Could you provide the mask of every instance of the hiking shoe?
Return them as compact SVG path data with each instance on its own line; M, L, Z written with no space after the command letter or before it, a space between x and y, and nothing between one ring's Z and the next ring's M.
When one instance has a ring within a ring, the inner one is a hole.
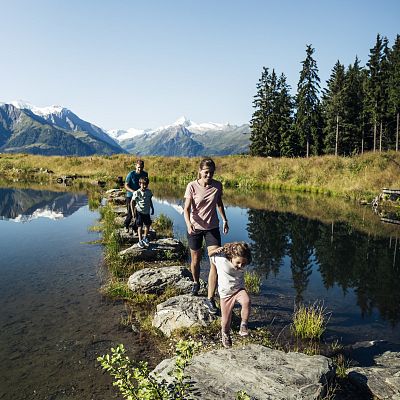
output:
M245 337L243 336L248 336L249 334L248 327L247 323L242 322L240 326L239 335Z
M145 246L148 247L149 247L149 241L147 237L145 237L142 241Z
M200 288L200 284L196 282L195 282L192 287L191 293L193 296L197 296Z
M210 313L211 314L215 314L219 311L218 310L216 306L215 300L207 298L205 301L205 304L208 309Z
M232 347L232 342L231 337L229 333L224 333L226 332L221 331L221 338L222 344L225 348L229 348Z
M144 249L146 247L143 241L144 240L141 240L138 242L138 246L142 249Z

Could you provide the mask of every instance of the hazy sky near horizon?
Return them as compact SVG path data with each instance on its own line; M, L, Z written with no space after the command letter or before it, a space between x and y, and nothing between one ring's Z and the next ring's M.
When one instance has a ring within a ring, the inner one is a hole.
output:
M378 4L371 0L275 0L75 0L0 0L0 38L0 101L25 100L37 106L60 105L70 109L82 118L106 129L152 128L173 123L181 114L196 122L227 122L241 124L249 121L253 112L252 101L263 66L285 74L294 94L307 44L313 44L322 87L329 77L333 66L337 60L346 65L353 63L357 54L363 66L367 61L370 48L374 46L377 33L388 37L390 47L400 30L400 0L383 0Z

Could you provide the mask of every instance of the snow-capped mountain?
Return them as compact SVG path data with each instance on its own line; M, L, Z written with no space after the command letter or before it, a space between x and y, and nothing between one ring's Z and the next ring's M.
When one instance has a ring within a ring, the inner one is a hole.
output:
M67 108L58 106L38 107L23 101L15 101L8 103L0 103L0 152L21 152L46 155L73 155L82 156L96 154L106 154L125 153L118 143L103 130L95 125L82 119Z
M114 130L108 131L108 134L117 140L124 149L131 153L143 155L186 156L215 155L222 155L247 153L250 139L250 130L248 124L238 126L229 124L213 123L202 123L198 124L183 116L179 118L172 124L152 129L147 129L143 130L139 129L131 128L127 130Z

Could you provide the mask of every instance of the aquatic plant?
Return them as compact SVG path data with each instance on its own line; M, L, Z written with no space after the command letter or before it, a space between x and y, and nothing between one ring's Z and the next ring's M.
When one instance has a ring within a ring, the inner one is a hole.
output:
M307 306L300 304L295 310L293 316L293 322L291 326L291 329L295 336L299 337L303 339L319 339L322 335L326 328L327 323L329 319L330 315L327 314L325 309L322 303L316 302L314 304Z
M107 354L97 358L103 369L107 371L114 379L113 386L117 387L124 398L130 400L138 399L143 400L167 400L171 399L182 400L187 399L191 390L190 377L185 374L185 369L196 351L200 348L201 344L192 340L186 341L181 340L176 345L176 353L174 369L168 382L149 370L147 363L141 361L137 363L132 362L127 355L123 344L119 344L116 348L111 348L111 355Z

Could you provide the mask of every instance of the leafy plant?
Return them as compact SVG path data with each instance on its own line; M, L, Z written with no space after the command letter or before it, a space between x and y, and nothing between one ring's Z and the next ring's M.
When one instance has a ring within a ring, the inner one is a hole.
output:
M97 358L103 369L110 373L111 376L115 378L113 385L117 387L124 398L128 400L167 400L172 399L179 400L190 399L191 386L189 382L189 377L185 373L185 369L195 353L201 345L191 340L187 341L180 340L176 346L176 352L175 365L169 382L149 370L147 363L141 361L136 364L129 359L123 344L119 344L116 348L111 348L111 355L107 354Z

